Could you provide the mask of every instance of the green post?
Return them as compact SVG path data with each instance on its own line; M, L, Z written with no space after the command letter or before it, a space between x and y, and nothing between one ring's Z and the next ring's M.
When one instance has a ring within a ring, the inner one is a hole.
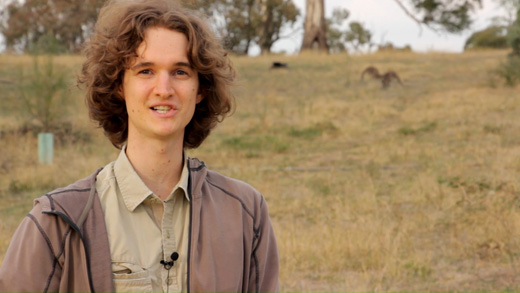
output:
M39 133L38 136L38 148L39 160L40 164L52 164L53 158L53 134L51 133Z

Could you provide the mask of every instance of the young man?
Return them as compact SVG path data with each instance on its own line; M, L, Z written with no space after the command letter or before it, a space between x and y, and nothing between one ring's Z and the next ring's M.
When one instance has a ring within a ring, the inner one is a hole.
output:
M93 35L85 48L86 58L79 81L86 86L86 96L91 118L99 123L112 143L122 149L118 159L84 179L39 198L14 235L0 270L0 291L98 292L182 292L197 291L220 292L264 292L278 291L278 251L264 198L252 186L208 170L203 162L186 156L184 149L198 147L214 127L231 109L232 98L229 87L234 77L234 71L224 51L205 23L197 16L166 0L120 1L110 2L102 9Z

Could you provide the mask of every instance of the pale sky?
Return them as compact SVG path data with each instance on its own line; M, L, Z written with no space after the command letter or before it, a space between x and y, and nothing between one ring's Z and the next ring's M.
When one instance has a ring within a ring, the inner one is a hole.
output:
M410 44L413 50L419 52L435 51L454 52L459 52L463 51L464 43L473 31L484 29L489 25L493 17L501 15L506 15L504 11L496 7L496 0L483 0L483 8L479 10L475 15L476 20L470 30L458 35L448 34L440 35L426 28L420 29L416 23L404 13L394 0L325 0L325 10L326 17L330 17L334 8L339 7L347 9L350 13L350 18L346 21L358 21L364 24L365 27L373 33L373 41L377 43L391 42L396 46L403 46ZM281 40L274 44L273 51L285 51L289 53L297 52L300 48L303 30L288 39ZM303 14L305 13L305 0L293 0ZM304 18L302 14L300 20L302 24ZM251 54L255 55L256 51Z

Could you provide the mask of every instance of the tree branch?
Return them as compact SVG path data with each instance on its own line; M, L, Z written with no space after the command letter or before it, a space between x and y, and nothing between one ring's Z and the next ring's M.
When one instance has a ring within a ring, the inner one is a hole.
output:
M394 0L400 7L410 18L416 22L419 27L420 30L419 35L420 37L422 34L422 25L425 24L413 15L401 1L402 0ZM435 29L426 24L429 28L437 32Z

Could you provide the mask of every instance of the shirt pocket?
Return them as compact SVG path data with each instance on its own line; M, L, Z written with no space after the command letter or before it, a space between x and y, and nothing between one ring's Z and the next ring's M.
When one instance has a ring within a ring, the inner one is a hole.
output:
M115 288L115 292L152 292L152 281L150 276L149 271L133 263L118 262L116 263L112 263L112 274L114 282Z

